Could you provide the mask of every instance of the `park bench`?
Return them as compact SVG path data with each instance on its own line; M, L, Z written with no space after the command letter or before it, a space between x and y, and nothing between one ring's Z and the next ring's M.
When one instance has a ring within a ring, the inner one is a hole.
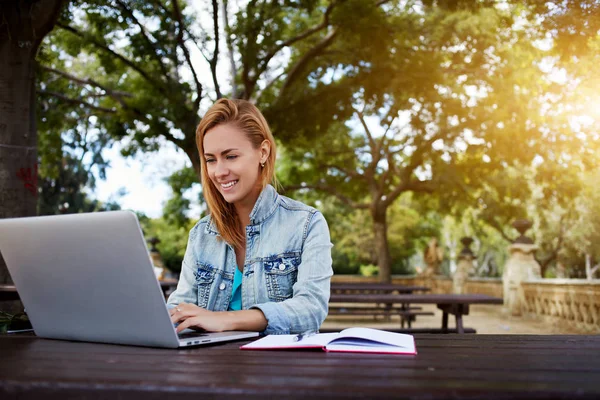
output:
M465 333L465 329L463 325L463 315L468 315L470 305L475 304L504 304L502 299L486 295L474 294L361 294L363 295L351 294L347 295L341 294L333 294L330 298L329 304L331 308L340 307L340 304L346 305L350 303L357 304L384 304L388 307L395 307L395 305L430 304L435 304L442 312L442 325L440 331L449 333L448 322L448 316L451 314L455 316L456 328L456 333Z
M416 319L417 316L433 316L435 313L428 311L423 311L422 307L416 306L385 307L385 306L375 304L371 306L350 306L346 305L340 306L334 305L329 307L329 316L372 316L375 321L379 317L383 317L384 320L390 321L392 316L396 315L400 317L401 329L406 325L411 328L412 324Z
M393 306L389 304L375 304L365 304L359 307L353 306L339 306L330 304L329 315L333 316L348 315L360 316L371 315L376 319L380 316L389 321L392 315L399 315L402 329L406 324L410 329L417 316L433 316L433 312L425 311L419 306L412 306L408 304L402 304L399 306ZM361 283L363 282L349 283L342 282L331 284L331 294L354 295L383 294L411 294L417 292L425 292L430 291L430 288L423 286L407 285L403 285L388 283Z

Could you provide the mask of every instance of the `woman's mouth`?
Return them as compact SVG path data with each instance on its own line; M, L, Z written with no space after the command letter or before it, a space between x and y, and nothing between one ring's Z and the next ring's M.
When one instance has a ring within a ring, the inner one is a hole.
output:
M234 185L238 183L238 180L234 180L226 183L221 183L220 185L222 189L227 190L233 187Z

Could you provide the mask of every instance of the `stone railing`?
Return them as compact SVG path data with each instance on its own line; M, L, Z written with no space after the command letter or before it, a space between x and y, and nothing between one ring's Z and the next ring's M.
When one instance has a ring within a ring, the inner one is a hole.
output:
M540 279L522 282L525 300L524 312L542 316L554 320L561 320L569 324L575 325L578 329L592 332L600 332L600 280L558 279Z
M600 333L600 280L556 279L535 279L521 282L525 300L521 313L538 316L555 321L561 321L576 326L579 330L583 331ZM396 275L391 278L394 284L425 286L431 289L430 293L452 293L452 279L444 276L436 276L427 278L411 275ZM496 297L503 297L503 283L501 278L468 278L465 285L465 293L485 294ZM354 275L336 275L332 278L332 282L378 282L377 277L365 277Z

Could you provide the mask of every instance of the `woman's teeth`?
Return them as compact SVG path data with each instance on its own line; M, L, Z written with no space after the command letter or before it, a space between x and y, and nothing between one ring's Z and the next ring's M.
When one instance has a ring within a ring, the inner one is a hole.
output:
M221 186L225 189L229 188L235 185L238 181L236 180L237 181L232 181L225 184L221 184Z

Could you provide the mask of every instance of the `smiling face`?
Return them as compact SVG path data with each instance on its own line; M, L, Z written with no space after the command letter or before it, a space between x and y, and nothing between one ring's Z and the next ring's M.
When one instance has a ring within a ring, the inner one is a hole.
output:
M235 205L237 209L249 213L254 205L262 189L261 164L265 162L269 154L269 143L265 140L258 148L254 148L244 131L232 124L220 124L207 131L203 140L204 155L208 175L211 181L226 201Z

